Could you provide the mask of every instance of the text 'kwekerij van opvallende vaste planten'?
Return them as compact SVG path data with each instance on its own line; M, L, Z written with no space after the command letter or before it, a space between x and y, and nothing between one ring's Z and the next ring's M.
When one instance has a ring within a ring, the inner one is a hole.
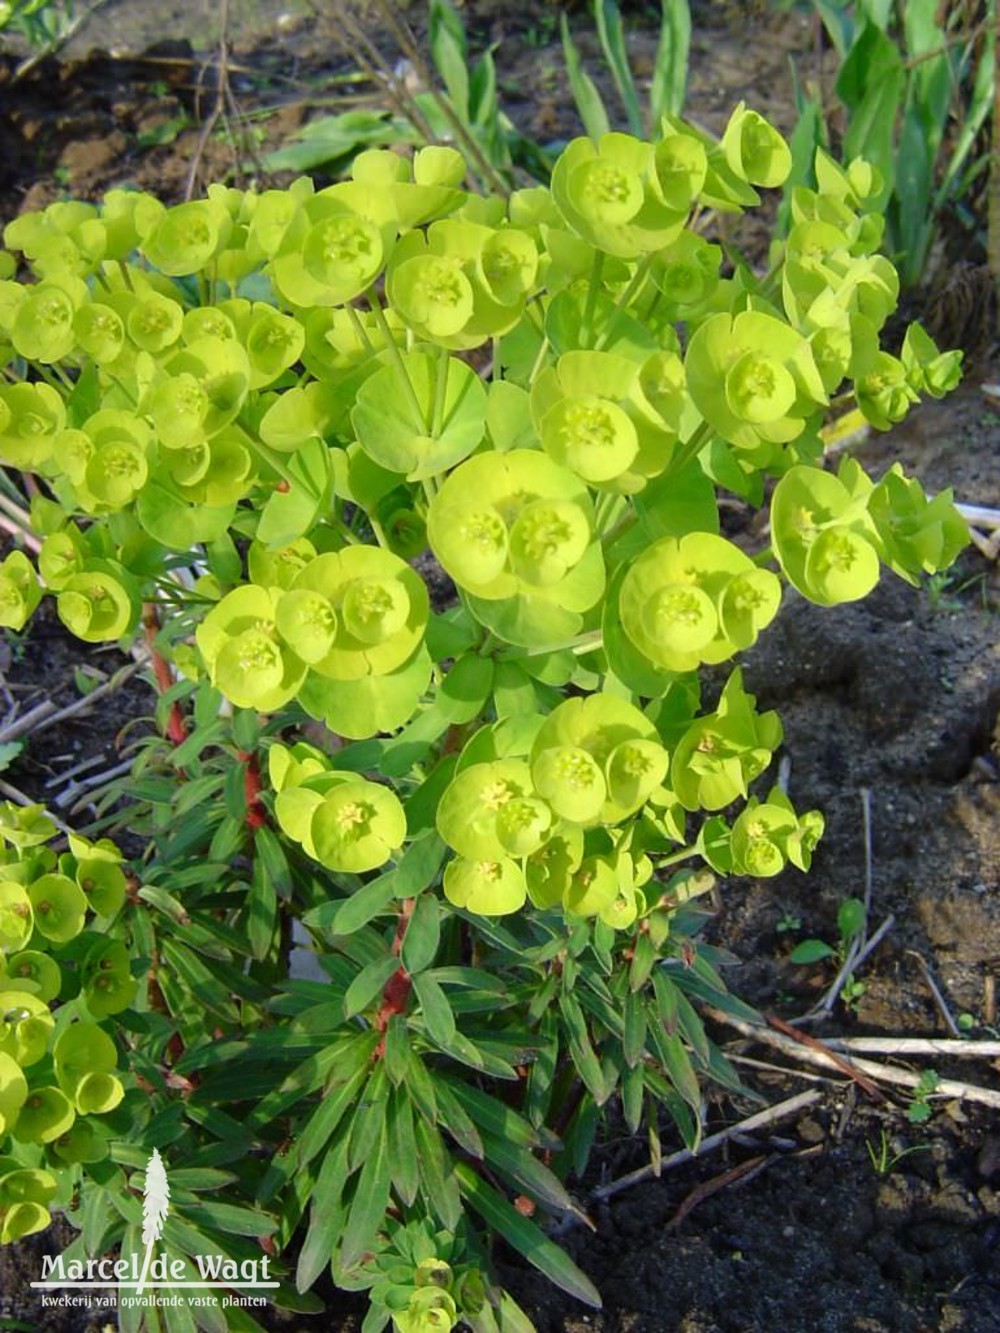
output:
M763 277L701 234L713 212L742 212L787 178L790 150L762 117L739 105L720 142L668 114L654 143L617 132L570 142L545 186L487 198L465 192L465 161L450 147L361 153L348 180L317 192L309 180L259 194L214 186L206 199L167 208L147 194L112 191L101 204L57 203L7 226L0 287L0 456L33 478L31 516L42 550L8 554L0 575L2 623L19 631L45 596L71 632L87 642L128 641L142 626L179 677L160 672L165 738L148 741L120 814L87 831L144 838L145 854L125 863L108 838L60 840L40 809L3 811L0 1217L5 1241L45 1227L54 1206L81 1230L67 1257L142 1253L142 1172L156 1147L171 1183L161 1243L167 1256L276 1257L277 1303L311 1309L308 1290L328 1267L337 1285L371 1292L365 1330L526 1329L527 1319L491 1275L487 1239L502 1236L564 1289L595 1305L599 1295L537 1219L575 1209L564 1180L582 1171L603 1110L617 1096L633 1131L665 1107L688 1146L699 1142L702 1079L740 1085L698 1018L699 999L741 1010L718 976L719 953L699 940L699 899L717 875L807 870L823 821L760 780L782 740L777 714L758 711L736 663L779 612L784 586L825 607L866 596L885 567L912 582L951 563L967 538L947 493L930 499L895 466L876 484L851 458L827 472L818 428L833 400L853 401L879 430L956 385L960 362L913 325L896 357L879 344L899 290L894 266L880 254L882 181L865 162L816 157L817 188L795 188L790 231ZM720 532L719 489L769 509L771 546L748 552ZM122 1313L123 1327L255 1327L222 1307ZM292 922L311 939L323 981L290 967ZM701 699L702 668L730 663L721 693Z

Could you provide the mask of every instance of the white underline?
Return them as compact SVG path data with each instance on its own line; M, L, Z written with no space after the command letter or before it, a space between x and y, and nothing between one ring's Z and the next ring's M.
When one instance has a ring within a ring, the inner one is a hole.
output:
M242 1290L274 1289L280 1286L279 1281L250 1283L226 1282L196 1282L179 1281L175 1282L146 1282L142 1284L143 1290L157 1288L167 1289L176 1287L205 1289L214 1288ZM32 1282L28 1285L34 1289L62 1289L66 1288L111 1289L138 1289L140 1284L136 1282L110 1283L67 1280L63 1282Z

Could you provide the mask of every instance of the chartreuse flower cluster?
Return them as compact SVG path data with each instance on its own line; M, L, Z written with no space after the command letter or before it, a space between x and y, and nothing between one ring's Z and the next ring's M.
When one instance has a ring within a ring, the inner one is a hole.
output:
M87 929L88 915L108 922L125 902L126 882L118 850L104 839L94 844L72 834L68 851L57 856L48 846L56 830L40 807L17 807L7 803L0 807L0 1214L0 1244L45 1228L50 1224L49 1204L57 1190L56 1172L70 1164L96 1161L108 1155L107 1142L94 1118L114 1110L125 1093L115 1072L118 1062L116 1044L100 1023L130 1006L136 989L126 946ZM55 1008L69 986L63 956L72 960L72 980L79 999Z
M406 834L406 816L397 795L388 787L344 771L333 770L321 751L303 742L290 749L277 743L269 748L269 775L276 794L275 813L282 830L316 860L334 871L361 873L382 867L402 845Z

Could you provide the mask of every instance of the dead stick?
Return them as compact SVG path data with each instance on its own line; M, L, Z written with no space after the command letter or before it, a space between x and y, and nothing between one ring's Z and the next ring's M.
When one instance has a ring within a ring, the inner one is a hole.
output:
M0 742L14 739L28 732L34 735L41 731L87 711L93 704L116 689L139 670L144 663L132 663L122 668L110 679L80 699L62 709L57 709L46 701L14 721L0 731Z
M826 1044L834 1050L879 1054L900 1055L940 1055L991 1059L1000 1058L1000 1041L941 1038L925 1038L856 1036L840 1038L826 1037Z
M820 1067L842 1070L845 1064L852 1070L851 1077L857 1082L857 1073L897 1086L912 1088L918 1086L920 1075L872 1060L856 1058L848 1064L821 1042L802 1042L802 1033L792 1039L762 1026L745 1022L710 1006L704 1006L704 1011L716 1020L729 1026L749 1038L783 1051L786 1055ZM954 1080L940 1080L937 1084L933 1096L965 1099L1000 1108L1000 1092Z
M844 1074L858 1084L873 1100L884 1101L884 1094L849 1061L835 1054L819 1039L797 1031L793 1026L777 1016L769 1014L765 1016L768 1025L792 1041L824 1054Z
M775 1124L796 1114L820 1100L823 1094L813 1091L807 1091L796 1095L751 1116L726 1129L703 1139L696 1153L686 1149L679 1150L663 1158L656 1172L650 1164L592 1191L587 1200L588 1204L605 1200L621 1192L635 1184L651 1178L665 1170L699 1157L731 1140L734 1136L748 1133Z
M953 1037L960 1037L960 1030L949 1008L941 991L934 980L927 962L917 950L907 950L907 953L918 961L926 983L931 993L938 1011L942 1018L945 1025Z
M219 31L216 96L212 109L202 126L191 161L185 187L184 198L189 201L193 195L202 161L209 139L225 108L226 98L229 87L228 56L229 0L219 0Z

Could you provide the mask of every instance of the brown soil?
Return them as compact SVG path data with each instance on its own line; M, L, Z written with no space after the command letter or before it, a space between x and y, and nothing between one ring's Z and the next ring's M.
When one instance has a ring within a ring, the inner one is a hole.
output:
M988 984L1000 968L1000 663L997 568L970 548L952 574L917 592L891 576L862 604L823 611L790 594L779 621L745 660L746 685L783 717L790 792L799 808L822 808L829 823L811 874L724 887L711 938L742 960L728 973L732 989L761 1008L791 1016L808 1009L834 977L834 965L795 966L787 955L805 937L836 941L838 904L865 891L862 791L870 793L872 832L872 930L891 913L895 923L857 978L865 988L849 1010L842 1002L817 1034L943 1035L919 954L954 1014L969 1014L973 1037L996 1031ZM993 1333L1000 1328L1000 1144L995 1117L965 1101L938 1102L928 1125L909 1125L900 1102L876 1105L854 1086L839 1084L799 1119L624 1192L595 1210L596 1233L572 1232L564 1240L604 1294L605 1311L585 1314L501 1248L496 1256L504 1277L544 1333ZM0 113L11 132L0 176L0 213L8 215L67 193L88 198L126 182L181 197L203 117L213 107L215 64L189 8L158 5L154 32L129 25L144 6L118 1L95 39L109 48L133 41L128 57L99 54L46 64L16 85L0 68ZM815 35L801 15L759 17L750 5L712 4L696 9L691 114L717 130L741 96L789 130L795 118L787 55L809 51ZM952 486L959 501L1000 506L1000 420L978 388L989 372L979 367L950 401L921 408L902 429L869 439L855 451L875 475L898 459L932 491ZM243 107L279 106L262 125L263 148L283 142L346 63L332 40L331 20L277 22L277 6L258 10L273 26L264 42L246 28L232 54L234 88ZM476 48L495 40L506 106L525 131L546 141L575 133L550 6L469 0L463 8ZM123 724L151 710L152 695L138 682L95 717L37 738L9 772L12 781L44 796L49 778L82 756L117 761ZM43 1312L25 1286L58 1242L48 1235L0 1252L0 1328L91 1331L102 1321ZM6 677L22 704L33 689L70 697L82 650L41 619L12 651ZM611 1125L579 1193L645 1164L649 1149ZM295 1329L357 1329L356 1301L332 1293L327 1315L274 1322ZM939 1075L999 1088L998 1062L933 1060ZM744 1070L745 1077L771 1103L809 1086L797 1074ZM710 1095L709 1129L732 1123L758 1108L746 1100ZM654 32L640 11L631 36L639 74L651 67ZM203 167L209 175L232 166L232 143L211 139ZM911 1148L883 1177L872 1166L884 1133L892 1154ZM737 1042L730 1049L787 1066L785 1059ZM733 1183L724 1173L757 1158L756 1169ZM175 43L136 55L151 35ZM762 253L765 236L743 238ZM664 1125L664 1152L676 1147Z

